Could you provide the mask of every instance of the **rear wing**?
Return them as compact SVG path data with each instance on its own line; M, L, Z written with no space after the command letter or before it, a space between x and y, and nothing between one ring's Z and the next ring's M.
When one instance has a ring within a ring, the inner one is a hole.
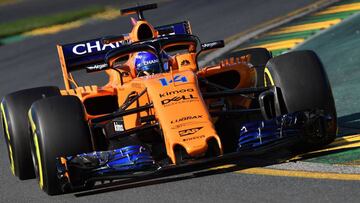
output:
M103 44L101 38L96 38L98 39L93 39L74 43L61 45L57 45L57 48L62 70L66 89L70 89L69 72L75 71L89 67L93 67L93 69L99 69L104 68L107 64L104 59L107 52L114 49L127 45L131 44L131 41L127 40L108 44ZM191 34L190 23L187 21L161 26L155 28L158 32L158 36L176 35L181 34Z
M67 72L70 72L82 69L88 66L96 65L105 63L104 59L107 52L113 49L118 48L125 45L128 45L132 42L128 41L123 41L107 44L103 44L101 38L96 38L98 39L93 39L74 43L61 45L57 45L61 65L65 68ZM191 34L190 26L189 22L181 22L179 23L171 24L158 27L154 28L158 31L159 36L173 35L182 34Z

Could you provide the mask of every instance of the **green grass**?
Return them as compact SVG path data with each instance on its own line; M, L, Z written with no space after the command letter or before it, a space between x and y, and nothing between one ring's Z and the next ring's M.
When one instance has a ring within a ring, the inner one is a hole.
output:
M355 148L357 149L349 149L342 152L337 152L330 154L313 158L306 160L308 162L322 163L329 164L357 164L360 160L360 148Z
M0 7L2 4L13 3L17 1L15 0L0 0Z
M34 29L68 22L84 18L105 10L105 7L96 6L92 6L79 10L66 12L49 15L43 16L39 16L13 21L14 22L2 23L0 25L0 38L2 38L23 33Z

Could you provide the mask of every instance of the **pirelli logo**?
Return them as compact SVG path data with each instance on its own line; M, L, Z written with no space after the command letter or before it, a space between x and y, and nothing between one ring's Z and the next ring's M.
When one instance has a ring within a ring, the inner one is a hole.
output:
M197 128L192 128L179 131L179 133L180 137L181 137L193 134L197 132L204 127L195 127Z

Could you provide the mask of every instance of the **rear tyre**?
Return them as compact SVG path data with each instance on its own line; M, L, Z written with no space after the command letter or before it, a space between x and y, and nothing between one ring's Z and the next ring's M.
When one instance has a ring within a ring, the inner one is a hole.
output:
M282 96L282 113L292 113L297 111L317 109L323 110L325 114L330 116L331 120L326 127L326 132L320 137L306 137L301 146L307 148L319 147L328 144L334 140L336 136L337 126L337 117L335 105L329 81L323 66L318 56L312 51L295 51L284 54L269 60L265 69L264 77L265 85L274 85L279 88Z
M57 175L56 158L60 156L73 155L92 151L91 138L88 125L85 119L85 115L83 106L81 102L77 97L71 96L64 96L60 97L52 97L37 101L31 107L29 114L29 119L31 123L32 135L32 155L35 160L35 167L37 176L38 176L40 188L50 195L53 195L62 193Z
M56 96L60 95L60 90L56 87L40 87L18 91L7 95L2 99L1 105L4 134L8 149L10 162L12 173L16 176L21 180L35 178L35 174L33 169L33 165L31 157L30 146L29 131L27 115L29 109L32 103L40 99L47 97Z

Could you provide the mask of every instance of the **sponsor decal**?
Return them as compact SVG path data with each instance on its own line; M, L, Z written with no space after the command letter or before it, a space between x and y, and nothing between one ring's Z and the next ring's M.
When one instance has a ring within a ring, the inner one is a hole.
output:
M195 90L192 88L187 88L189 89L184 89L176 90L168 91L164 93L160 93L159 96L160 98L173 95L181 93L193 92Z
M87 70L90 71L99 71L104 69L108 67L108 65L106 64L97 64L95 65L86 67Z
M141 63L137 65L144 66L145 66L159 63L159 60L158 59L152 59L154 60L149 60L147 61L145 60Z
M212 42L210 43L205 43L200 46L203 48L211 48L218 44L217 42Z
M117 133L126 131L126 126L124 124L123 118L121 117L117 118L115 119L117 120L113 120L109 122L104 125L103 130L104 133L107 138L111 138L113 135Z
M193 140L198 139L205 138L205 135L199 135L201 136L197 136L186 138L183 139L184 142Z
M213 42L205 43L201 44L201 48L204 49L208 49L206 48L210 49L215 48L219 48L224 46L224 42L222 41L215 41Z
M180 122L192 120L197 119L203 118L203 115L196 115L194 116L187 116L176 119L171 121L171 124L174 124Z
M153 74L154 75L150 75L140 76L144 79L152 79L161 77L161 75Z
M166 105L167 106L171 104L181 103L183 102L187 102L195 100L199 99L198 98L193 96L192 94L187 94L189 95L185 95L177 96L167 99L162 100L161 103L162 105Z
M178 132L180 136L181 137L189 135L191 135L197 132L204 127L195 127L197 128L193 128L182 130Z
M194 125L202 124L206 124L209 123L205 121L199 122L191 121L193 122L189 122L181 123L177 124L171 127L171 129L176 129L183 128L187 126Z
M156 55L151 53L145 52L142 51L137 54L136 53L135 59L135 63L137 68L150 65L157 64L159 63L159 60Z
M119 121L114 121L114 128L115 132L123 132L125 130L124 127L123 122Z
M90 53L103 51L105 50L109 50L121 47L121 46L131 44L131 42L130 40L126 40L118 42L106 44L102 44L101 41L97 40L98 41L91 41L86 43L78 44L72 47L72 52L76 55L82 55Z
M179 75L175 75L174 78L174 80L169 80L166 78L160 78L159 80L162 85L163 86L167 86L172 83L175 82L179 82L184 83L188 82L188 78L187 80L186 76Z

